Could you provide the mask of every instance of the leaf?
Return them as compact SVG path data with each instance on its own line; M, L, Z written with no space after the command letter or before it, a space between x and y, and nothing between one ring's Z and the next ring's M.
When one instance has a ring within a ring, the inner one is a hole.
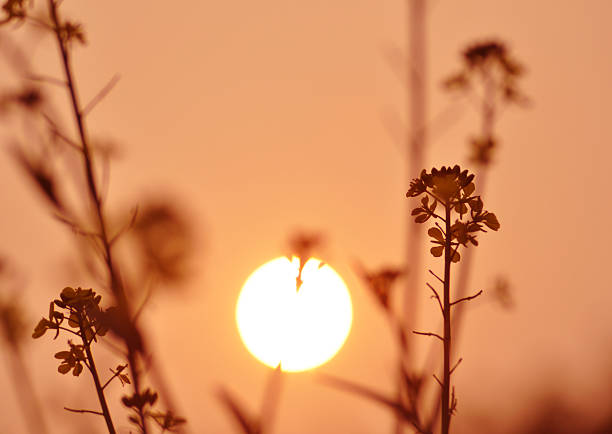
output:
M437 199L435 200L434 201L429 208L430 212L433 213L434 213L437 207L438 203Z
M470 222L467 226L467 231L470 232L477 232L482 231L481 225L475 222Z
M452 262L455 263L459 262L460 260L460 255L458 251L455 251L451 259Z
M75 313L71 313L70 317L69 318L68 325L73 328L79 328L79 316Z
M32 338L36 339L44 335L47 329L48 329L48 325L49 321L47 319L43 318L42 318L36 326L34 331L32 334Z
M477 214L481 212L483 208L483 203L480 197L476 197L478 198L474 198L470 199L468 203L472 212L476 213Z
M67 364L60 364L58 367L58 372L62 373L60 374L65 374L69 372L71 369L71 365Z
M441 257L444 251L444 246L435 246L430 249L431 254L435 257Z
M416 208L411 212L411 215L415 215L420 214L424 212L422 208L420 207Z
M240 425L241 431L245 434L257 434L257 423L245 410L242 406L238 404L236 400L229 392L222 388L219 393L219 398L227 408L236 421Z
M438 228L433 227L428 230L428 235L429 235L438 241L443 242L444 242L444 237L442 231Z
M467 213L467 206L463 203L457 203L459 204L455 205L455 211L461 215Z
M57 359L67 359L71 357L72 353L69 351L61 351L57 353L53 356Z
M466 196L467 197L471 196L471 195L475 190L475 184L472 182L471 182L463 188L464 193Z
M47 328L42 328L44 329L39 329L35 330L32 334L32 338L36 339L42 336L46 333Z
M81 363L77 363L74 368L73 371L73 375L75 376L79 376L83 370L83 366Z
M491 213L487 213L487 214L484 219L486 226L495 231L499 230L500 228L500 224L495 215L495 214Z
M428 220L430 216L426 214L421 214L415 218L415 222L418 223L423 223Z
M403 406L401 402L397 402L394 400L390 399L379 393L363 386L344 380L326 375L323 379L324 381L329 383L333 386L364 397L374 401L401 414L402 418L416 425L418 423L413 412Z

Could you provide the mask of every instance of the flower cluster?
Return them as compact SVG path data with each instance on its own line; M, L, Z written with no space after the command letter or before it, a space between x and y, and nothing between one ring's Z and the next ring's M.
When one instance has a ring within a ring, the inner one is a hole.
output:
M446 218L435 213L439 204L445 208L445 216L453 211L460 217L453 223L448 222L447 234L436 221L436 227L432 227L427 231L434 246L430 250L433 256L438 257L443 256L449 236L451 249L450 256L452 262L460 261L459 246L478 245L476 238L476 232L486 232L485 227L495 231L501 227L495 215L483 209L483 203L481 197L475 194L474 175L465 170L461 171L460 166L456 165L451 168L444 166L440 169L433 168L430 173L423 169L420 176L411 182L407 197L414 197L425 194L421 199L421 205L411 212L417 223L423 223L433 217L446 223ZM431 204L429 198L433 198ZM468 218L464 219L467 214Z
M122 403L127 407L136 410L142 410L148 405L154 405L158 398L158 394L150 389L146 389L141 393L135 393L130 396L126 396L122 397Z
M165 413L161 412L149 412L148 415L151 418L159 425L163 432L167 431L171 432L175 432L181 425L186 423L186 419L181 417L175 416L171 410Z
M13 20L22 21L27 15L27 8L31 2L26 3L26 0L6 0L2 6L2 10L6 13L6 17L0 21L0 25L1 24L7 23Z
M52 329L56 330L56 339L63 322L67 319L69 326L78 330L75 334L81 336L88 342L96 340L96 336L104 336L108 330L108 327L103 319L103 312L99 305L102 296L96 294L92 289L88 289L65 287L60 294L60 299L57 299L50 303L49 314L49 318L42 318L37 325L32 335L33 338L38 338L44 335L48 329ZM55 311L55 307L63 308L65 312L61 312Z
M174 432L180 425L186 423L186 419L174 415L172 411L163 412L157 411L150 411L147 407L152 407L156 402L158 398L158 394L150 389L145 389L143 392L134 394L130 396L124 396L121 402L135 413L129 416L129 420L143 430L144 418L148 417L154 420L160 427L164 431Z
M409 190L406 195L408 197L415 197L427 191L428 188L431 189L431 195L438 201L445 203L457 198L463 192L464 195L470 195L475 189L472 181L474 178L474 174L469 174L467 170L461 171L460 166L456 165L451 168L444 166L440 169L433 168L430 174L425 170L422 171L419 177L411 181ZM435 206L430 211L435 212Z
M526 98L518 89L516 82L518 78L523 74L524 69L521 64L512 57L503 43L496 41L486 41L486 42L475 44L468 47L463 53L463 69L459 72L447 78L443 83L444 87L450 90L466 90L470 88L476 75L492 77L496 77L496 86L504 100L509 102L522 103L526 102Z

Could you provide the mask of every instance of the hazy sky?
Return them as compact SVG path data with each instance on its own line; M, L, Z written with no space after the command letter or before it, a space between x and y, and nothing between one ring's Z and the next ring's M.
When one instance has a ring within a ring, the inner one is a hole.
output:
M405 1L391 0L173 2L64 0L64 14L84 23L89 44L75 51L76 76L85 101L116 73L121 82L87 119L94 139L116 142L121 152L112 165L109 193L110 212L137 202L142 197L161 192L176 198L196 228L197 258L194 277L180 294L158 294L144 318L159 360L193 432L231 432L232 422L213 394L221 384L236 392L256 411L269 371L242 347L233 319L235 304L242 283L257 266L286 252L286 240L298 228L324 232L327 242L321 254L345 279L353 297L354 327L341 353L318 371L287 376L276 425L276 433L388 433L392 416L374 404L319 383L315 374L320 371L392 392L394 352L386 324L350 266L356 258L370 267L401 263L406 201L405 151L384 123L394 112L400 120L405 113L403 84L384 56L391 48L405 49ZM608 125L612 111L611 3L604 1L431 1L428 17L429 120L454 101L440 89L439 82L459 67L459 54L466 44L492 37L504 40L529 71L520 86L533 102L529 109L508 108L495 130L502 143L488 181L485 204L500 217L501 231L482 235L470 288L488 290L499 274L510 279L517 309L504 312L489 296L470 305L459 352L465 359L455 377L460 409L453 423L458 432L468 432L485 417L493 420L488 432L502 432L521 418L539 396L548 392L565 396L573 410L596 413L591 403L609 400L612 327L609 312L612 286L607 278L612 240L609 168L612 155L612 131ZM73 282L64 268L76 251L69 232L52 220L6 151L11 134L5 130L0 159L0 191L4 205L0 220L1 253L12 260L26 284L22 296L33 324L47 311L48 301L66 285L90 286L88 282ZM28 345L29 362L51 419L91 423L89 416L61 414L61 407L95 398L88 379L59 376L53 356L65 344L48 338ZM467 138L479 130L479 117L469 104L458 105L456 119L435 131L426 155L426 167L458 163L469 168ZM57 54L51 40L30 36L23 40L38 71L58 75ZM24 429L13 395L4 395L0 412L1 428L17 433ZM439 314L423 289L419 328L437 327ZM12 390L7 370L1 369L0 388ZM100 357L113 367L116 360L100 349ZM425 265L440 269L440 263L428 260ZM68 102L58 95L57 108Z

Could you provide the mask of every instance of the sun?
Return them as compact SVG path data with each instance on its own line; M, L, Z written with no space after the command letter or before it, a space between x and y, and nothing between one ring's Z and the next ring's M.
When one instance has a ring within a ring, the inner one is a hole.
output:
M311 369L321 365L333 358L343 345L349 333L352 322L352 306L349 291L342 279L330 266L314 258L309 258L302 271L302 284L296 292L296 278L299 274L299 258L278 257L262 265L249 276L242 289L236 305L236 322L243 343L252 355L267 366L274 368L280 364L283 371L297 372Z

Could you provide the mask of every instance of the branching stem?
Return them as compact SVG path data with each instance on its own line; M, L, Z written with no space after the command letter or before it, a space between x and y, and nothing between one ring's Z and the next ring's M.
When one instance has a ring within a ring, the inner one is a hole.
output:
M89 193L93 202L100 232L100 236L105 254L104 258L110 279L111 289L122 312L129 316L129 306L122 283L114 266L111 247L104 217L102 203L95 180L91 150L87 139L82 112L79 103L75 84L70 64L69 53L65 42L62 38L61 30L62 26L58 14L58 3L54 0L48 0L50 15L59 50L61 55L64 72L73 110L74 117L77 125L82 148L83 159ZM128 359L132 375L135 394L140 394L140 377L136 362L136 351L128 345ZM147 424L143 414L141 414L143 434L147 434Z

